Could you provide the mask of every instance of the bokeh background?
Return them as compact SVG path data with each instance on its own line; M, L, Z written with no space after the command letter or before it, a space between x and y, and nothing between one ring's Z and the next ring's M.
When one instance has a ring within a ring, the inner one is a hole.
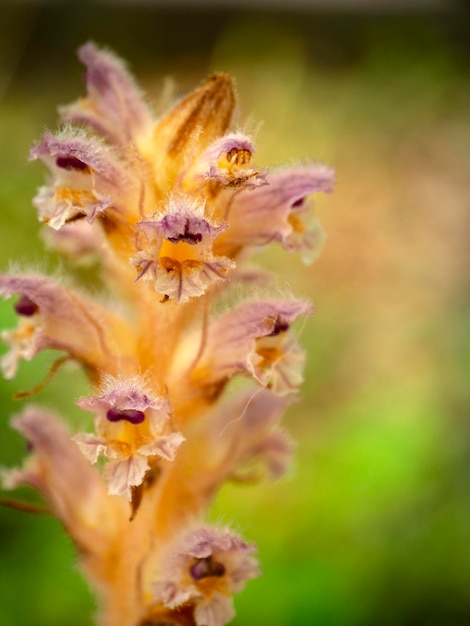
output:
M293 473L276 484L223 488L210 517L230 523L258 545L264 574L236 598L236 625L255 626L412 626L462 626L470 623L470 438L468 368L470 361L469 285L470 185L470 62L469 16L463 5L436 1L385 2L379 1L197 3L180 2L22 3L0 4L0 267L5 270L12 258L31 268L55 269L58 260L44 252L31 199L46 174L39 164L27 164L28 147L47 128L56 129L56 106L83 94L82 69L74 57L77 46L90 38L114 49L125 58L159 111L168 77L175 78L178 94L192 88L213 69L229 71L236 77L240 106L240 125L256 130L257 163L285 165L313 158L337 168L336 194L317 198L318 214L329 236L322 257L310 268L278 248L258 255L263 265L279 273L279 284L291 284L294 292L313 299L317 314L303 326L301 340L308 348L309 360L300 402L291 408L284 423L299 445ZM94 601L77 568L73 548L55 519L3 508L0 512L0 624L7 626L91 626ZM15 381L1 382L0 459L3 466L18 465L25 454L25 442L8 427L9 415L21 408L11 395L42 380L55 356L46 354L22 365ZM77 430L83 420L71 399L87 393L84 378L75 370L63 370L35 400L62 411ZM10 301L0 307L1 328L15 325Z

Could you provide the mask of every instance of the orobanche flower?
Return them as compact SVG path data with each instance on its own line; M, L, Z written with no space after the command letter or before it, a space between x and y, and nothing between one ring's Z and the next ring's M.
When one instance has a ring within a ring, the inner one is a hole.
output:
M206 527L202 527L191 531L181 538L177 539L162 559L161 572L156 574L156 581L153 585L153 594L168 609L177 609L190 603L194 605L194 620L197 626L215 626L226 623L234 617L232 593L241 591L246 580L256 577L259 573L256 559L251 555L255 550L254 546L250 546L229 530Z
M90 382L90 394L74 401L91 419L88 431L71 433L58 416L29 404L11 423L27 438L31 450L23 468L2 471L5 489L28 483L41 492L51 512L57 516L78 547L82 569L98 592L100 610L96 621L103 626L223 626L234 616L233 594L241 591L246 581L260 574L253 546L227 528L207 526L204 515L225 480L247 482L264 477L277 478L286 472L294 445L280 426L281 414L294 399L303 379L304 356L294 325L313 310L308 301L276 296L274 285L256 283L256 274L243 267L257 248L276 242L311 262L324 238L313 212L312 193L332 191L334 176L329 168L315 163L271 171L256 164L253 139L232 127L235 98L232 79L225 73L215 73L159 120L154 117L121 59L89 42L78 51L86 69L86 96L60 109L63 125L59 133L46 132L29 155L45 163L50 176L33 201L44 227L48 247L78 263L93 259L104 286L100 295L75 286L73 280L16 271L0 275L0 294L14 300L18 326L1 334L9 349L0 362L5 377L13 379L22 360L32 360L41 350L52 349L60 353L47 377L31 393L41 388L66 360L81 365ZM237 376L239 385L228 384Z

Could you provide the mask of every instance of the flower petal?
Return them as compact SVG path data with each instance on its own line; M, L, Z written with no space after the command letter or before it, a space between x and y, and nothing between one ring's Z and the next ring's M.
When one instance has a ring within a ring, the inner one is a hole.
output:
M80 220L75 222L65 224L58 230L51 228L44 228L41 234L47 249L53 251L82 266L90 266L101 257L109 262L109 255L101 232L90 228L86 222Z
M280 397L264 389L260 389L255 393L250 389L231 397L216 408L204 422L197 426L197 436L188 437L184 453L191 465L198 467L201 482L206 492L213 493L226 479L234 479L238 481L251 481L263 478L276 479L283 475L288 469L293 450L293 446L289 438L279 428L280 419L285 410L292 403L292 397Z
M208 601L199 603L196 607L194 612L194 616L197 626L223 626L228 623L234 618L235 614L233 603L233 599L215 592Z
M233 187L239 189L243 187L253 187L265 184L266 171L261 172L254 168L252 161L252 156L255 150L250 138L242 133L230 133L212 143L208 148L195 162L185 179L186 189L197 189L203 183L211 183L210 195L215 195L218 184L220 189L224 187Z
M46 132L40 141L30 150L30 160L41 158L54 176L54 186L41 187L34 201L40 219L56 230L68 222L84 215L90 223L106 210L112 208L125 213L129 204L129 194L132 179L108 149L95 139L89 138L82 132L65 131L56 136Z
M106 440L93 434L85 433L80 433L73 436L73 439L85 457L93 464L95 464L101 455L106 455L108 447Z
M181 433L173 433L169 435L160 437L155 441L150 444L142 445L138 450L139 454L147 456L158 456L168 461L173 461L175 458L177 449L186 440Z
M12 344L11 352L3 361L4 372L6 376L14 375L16 362L19 357L29 359L45 348L51 348L65 351L73 358L83 363L93 371L99 370L112 372L125 366L132 357L133 338L127 325L105 309L81 297L49 278L34 273L28 274L0 274L0 295L7 298L17 293L31 301L37 309L36 313L25 320L23 316L17 331L8 332L3 335L6 341ZM25 324L31 324L33 328L26 328Z
M301 375L298 370L303 366L303 354L294 339L286 332L295 319L300 315L310 314L312 310L310 303L303 301L263 302L249 302L222 316L211 324L208 334L207 344L203 356L192 374L192 379L203 385L212 385L216 382L231 378L235 374L244 372L249 374L264 386L272 387L275 392L282 395L295 389L301 380Z
M316 192L331 192L334 181L334 171L324 166L313 164L274 172L266 178L266 184L256 188L244 190L234 196L228 217L229 227L218 239L216 249L218 253L230 255L230 251L241 246L264 245L274 240L280 241L289 250L289 241L297 225L292 216L299 211L308 196Z
M100 534L109 522L108 514L112 514L113 507L109 510L105 487L98 474L80 452L62 423L55 415L33 406L28 406L23 412L12 420L13 427L25 436L32 448L32 453L23 470L14 470L10 482L10 487L20 484L29 484L40 490L57 516L66 526L74 538L84 547L93 544L91 535L95 532ZM119 506L113 513L118 514Z
M62 120L88 124L104 135L111 143L120 144L125 144L137 139L141 135L148 133L153 125L152 116L143 100L142 95L128 71L123 61L109 51L101 50L91 41L79 48L78 55L80 60L87 66L86 81L88 96L84 99L60 109Z
M145 474L150 468L146 457L136 454L121 460L110 461L105 465L103 475L108 482L108 493L111 495L120 495L130 502L132 495L131 488L140 485L143 481Z

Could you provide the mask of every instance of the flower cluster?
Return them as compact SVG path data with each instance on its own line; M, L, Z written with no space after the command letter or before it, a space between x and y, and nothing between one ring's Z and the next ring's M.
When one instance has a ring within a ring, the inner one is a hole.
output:
M104 285L101 300L82 290L35 272L0 274L0 293L6 298L14 297L19 326L1 334L9 349L0 363L5 377L13 379L21 360L29 360L46 348L62 352L56 366L69 359L82 366L91 384L90 396L77 399L78 407L94 416L89 432L71 434L58 417L31 404L12 423L29 440L31 452L23 468L2 472L6 488L28 483L41 491L51 511L61 520L79 549L82 567L98 591L101 609L98 623L109 626L175 624L205 626L222 626L234 616L232 595L259 572L253 548L229 529L207 526L203 516L224 480L245 478L249 466L274 479L285 472L293 446L278 421L300 386L305 356L291 327L298 318L312 313L310 303L292 298L260 297L256 286L263 282L262 294L270 291L264 275L245 266L256 248L275 242L312 260L322 240L322 230L313 215L311 194L333 189L333 171L316 163L272 171L256 167L252 138L231 129L235 100L232 79L224 73L214 74L160 119L155 119L121 60L89 43L79 49L79 58L86 66L87 96L60 110L63 127L57 134L47 132L31 151L31 159L41 159L51 175L34 200L40 221L47 225L49 245L72 260L94 257ZM245 377L246 385L229 386L234 377Z

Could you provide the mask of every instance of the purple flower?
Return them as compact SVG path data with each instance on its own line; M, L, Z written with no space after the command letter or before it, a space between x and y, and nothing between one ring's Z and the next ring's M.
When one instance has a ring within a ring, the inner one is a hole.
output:
M312 206L308 201L310 194L318 192L331 192L334 184L334 171L322 165L312 164L270 173L266 178L266 184L254 189L246 189L234 195L227 218L229 226L217 241L216 251L221 254L227 254L244 246L256 246L265 245L273 241L279 241L287 249L305 252L307 260L311 249L320 244L322 240L321 230L317 222L313 223L310 215Z
M14 378L20 359L30 360L43 349L51 348L63 351L92 370L103 370L112 373L131 357L128 351L133 343L130 330L125 323L109 311L82 297L47 277L32 273L15 275L0 275L0 295L6 298L19 293L20 302L26 298L30 303L30 311L26 315L23 308L16 305L20 323L16 329L2 332L2 338L10 347L9 352L2 358L1 367L6 378ZM121 342L115 342L118 334Z
M140 222L137 226L138 230L145 237L140 251L131 258L131 264L137 268L137 280L151 281L155 290L166 300L170 299L180 303L184 303L205 293L213 284L225 280L227 273L234 267L234 263L226 257L217 257L212 254L212 243L226 227L222 225L217 225L205 216L203 207L181 198L171 201L164 214L153 220Z
M210 384L229 379L238 373L248 374L263 386L282 396L296 391L303 379L302 372L305 361L304 353L288 329L298 316L311 313L312 309L310 303L299 301L262 301L246 303L215 320L210 326L204 354L192 374L194 380Z
M58 136L46 133L38 144L31 149L30 160L41 158L49 168L53 177L52 184L40 188L39 192L33 203L38 210L40 220L57 230L67 223L84 216L90 224L107 210L124 212L131 187L131 178L110 151L95 139L91 139L83 133L69 131Z
M113 495L121 495L130 501L133 487L141 485L147 472L151 469L150 461L154 467L158 459L173 461L178 448L185 439L180 433L171 432L171 410L168 401L161 397L154 397L143 381L137 377L126 379L108 378L101 395L88 398L81 398L76 402L83 410L95 413L95 430L97 434L78 434L74 439L82 451L92 463L96 462L101 454L113 460L105 465L104 474L109 486L109 493Z
M159 569L159 573L153 584L153 591L156 601L173 610L191 603L194 607L194 618L197 626L224 626L234 617L232 594L242 590L246 581L259 575L258 563L252 555L255 550L255 546L247 544L239 537L227 529L222 529L206 526L194 530L177 539L168 551Z
M57 416L34 406L29 406L12 420L13 427L25 436L32 451L23 468L4 471L2 475L4 487L10 489L23 485L31 485L43 494L51 510L62 522L81 549L96 554L107 549L108 537L112 536L119 521L127 516L126 508L121 501L108 501L105 488L98 474L81 454L71 439L70 434Z
M185 180L187 186L196 188L201 187L201 182L211 185L206 192L210 195L214 195L223 188L252 188L265 183L266 171L260 171L253 167L252 156L255 150L253 143L249 137L240 133L230 133L212 143L208 148L195 162Z

